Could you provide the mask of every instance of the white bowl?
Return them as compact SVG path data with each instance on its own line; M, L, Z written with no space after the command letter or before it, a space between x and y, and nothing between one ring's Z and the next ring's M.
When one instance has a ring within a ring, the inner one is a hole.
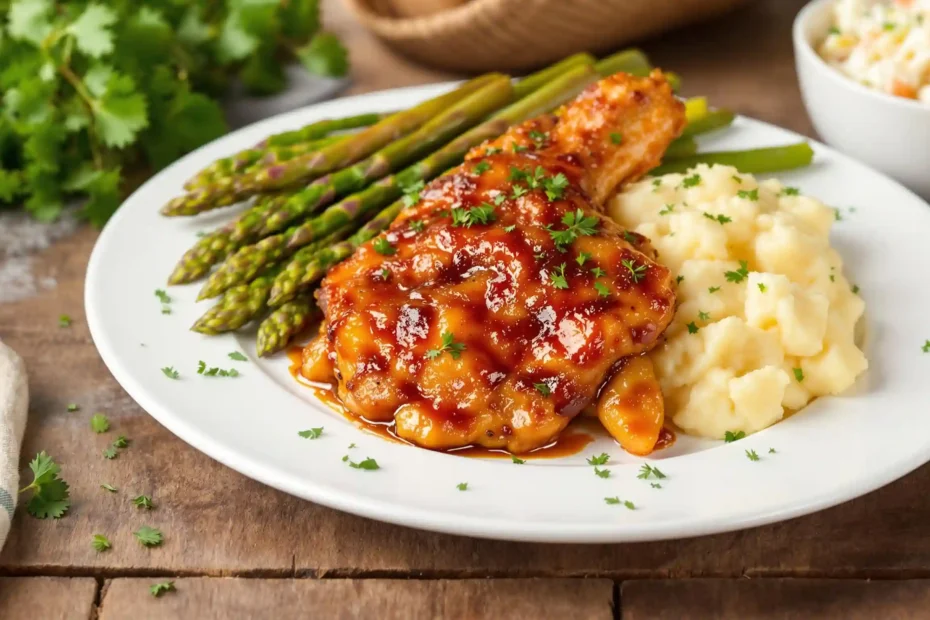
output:
M827 64L815 50L826 35L832 21L831 8L834 0L814 0L803 8L794 21L793 37L797 70L804 103L816 130L828 144L890 175L925 197L930 199L930 106L920 102L888 94L865 87Z

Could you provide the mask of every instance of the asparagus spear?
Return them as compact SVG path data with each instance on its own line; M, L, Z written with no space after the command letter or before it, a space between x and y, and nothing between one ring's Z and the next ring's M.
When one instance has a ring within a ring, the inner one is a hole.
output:
M674 172L683 172L701 163L735 166L740 171L746 173L762 173L804 167L811 164L813 157L813 151L807 142L802 142L786 146L734 151L702 153L682 158L665 161L649 173L654 176Z
M297 156L316 151L324 147L346 138L346 136L336 135L291 145L266 147L244 150L233 156L219 159L187 181L183 187L187 190L193 190L216 182L222 178L231 176L235 174L253 172L259 167L265 166L290 160Z
M337 198L362 189L372 181L382 177L391 171L406 165L480 122L489 114L509 102L514 94L509 78L501 76L474 93L459 101L414 132L389 144L369 158L333 174L322 177L269 210L247 215L238 221L232 235L233 240L246 239L254 235L263 236L279 231L291 222L332 202Z
M218 303L198 319L190 330L209 335L215 335L240 328L262 312L266 307L266 301L278 269L272 266L264 270L262 274L247 284L240 284L232 287L226 292Z
M171 216L190 215L233 204L256 193L284 188L302 181L307 181L360 160L394 140L413 131L452 104L482 87L498 76L490 74L469 81L455 90L422 103L408 110L398 112L370 127L346 139L285 163L264 168L254 173L221 180L169 201L162 210L162 214Z
M169 277L168 283L172 285L188 283L200 278L209 271L213 264L222 260L233 250L236 244L230 240L231 224L211 233L200 239L182 256Z
M597 79L594 72L589 66L578 66L527 97L508 106L480 125L463 134L439 150L396 174L385 178L361 192L352 195L300 226L291 234L288 244L289 248L297 248L316 240L348 222L364 218L374 210L399 198L405 188L430 179L460 162L469 149L487 140L498 136L510 126L550 110L574 97L587 85Z
M716 109L708 112L702 116L694 118L689 117L688 122L682 134L682 137L692 136L728 126L733 122L735 116L732 111L725 109Z
M299 129L272 135L256 144L254 148L260 148L268 146L287 146L319 139L327 136L335 132L361 128L371 126L389 117L391 113L366 113L338 119L332 119L317 121Z
M675 159L694 155L697 151L697 142L691 137L682 137L673 141L666 150L663 158L671 159Z
M292 338L307 329L319 315L319 311L309 295L304 295L281 305L262 321L258 329L256 348L259 356L269 356L285 348Z

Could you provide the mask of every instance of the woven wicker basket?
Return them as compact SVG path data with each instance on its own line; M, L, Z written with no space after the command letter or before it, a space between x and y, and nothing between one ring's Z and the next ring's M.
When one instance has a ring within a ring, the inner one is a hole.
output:
M524 70L540 66L579 51L603 52L612 51L632 41L688 23L715 16L747 0L472 0L450 9L422 17L409 19L392 17L385 8L387 0L345 0L365 26L392 48L424 64L454 71L475 72L490 70Z

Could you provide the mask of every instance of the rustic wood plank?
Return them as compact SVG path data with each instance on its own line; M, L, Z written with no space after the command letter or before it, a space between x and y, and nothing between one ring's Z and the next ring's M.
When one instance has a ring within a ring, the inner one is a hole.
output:
M92 617L97 586L96 580L89 578L9 577L0 579L0 618L7 620L87 620Z
M720 620L741 620L747 618L762 620L805 620L809 618L847 620L898 620L926 618L930 599L930 580L894 581L780 579L736 580L700 579L677 581L633 581L622 584L620 606L623 620L682 620L690 618L714 618Z
M177 589L156 599L149 594L148 587L154 580L134 579L117 579L107 583L100 609L99 620L111 620L131 617L137 620L196 618L200 620L235 618L378 618L382 620L409 620L446 618L495 619L503 617L544 619L548 618L607 619L612 617L613 585L607 580L392 580L239 579L188 578L175 581Z

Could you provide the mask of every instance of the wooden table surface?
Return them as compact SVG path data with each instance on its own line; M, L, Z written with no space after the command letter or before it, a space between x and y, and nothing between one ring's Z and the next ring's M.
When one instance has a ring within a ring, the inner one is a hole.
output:
M554 545L495 542L421 532L340 513L288 496L244 477L194 450L159 425L127 396L100 361L85 325L82 300L85 267L97 233L87 227L36 257L37 274L57 278L58 288L0 307L0 337L26 358L33 401L22 456L23 467L38 450L47 450L62 464L74 501L67 518L40 521L18 509L10 537L0 555L0 618L178 618L296 617L409 618L458 617L686 618L926 617L930 597L930 481L928 466L873 494L812 516L747 531L686 540L624 545ZM705 94L716 104L811 135L812 131L796 87L789 28L801 0L760 0L711 25L698 26L641 44L658 64L676 69L685 79L685 94ZM327 20L352 48L354 93L446 79L450 76L419 67L392 54L359 28L338 4L328 2ZM111 462L99 456L109 438L90 433L88 418L95 410L107 413L115 430L131 438L132 446ZM134 541L131 533L145 523L163 529L166 542L159 548L145 549ZM178 590L156 600L148 594L148 584L174 578ZM158 508L147 513L132 506L127 499L142 492L153 496ZM89 544L94 533L107 534L113 549L97 554ZM56 327L62 312L75 318L70 329ZM102 481L118 486L119 494L100 490ZM80 403L80 412L66 412L68 402ZM822 458L830 458L827 437Z

